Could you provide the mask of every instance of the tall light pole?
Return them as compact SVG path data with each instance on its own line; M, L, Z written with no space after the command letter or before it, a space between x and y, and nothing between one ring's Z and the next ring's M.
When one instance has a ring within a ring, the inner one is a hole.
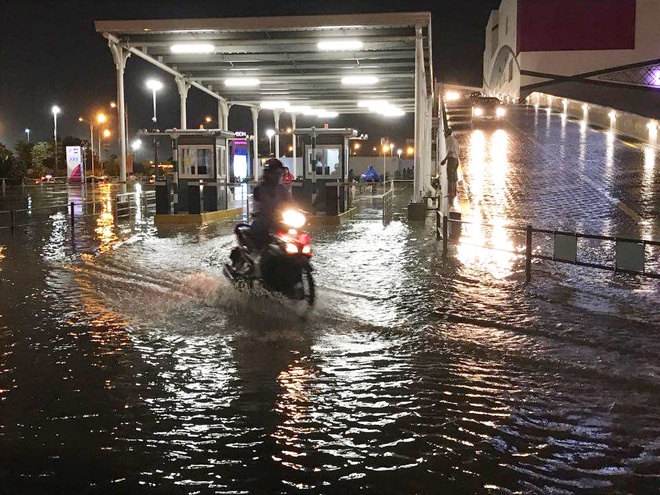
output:
M111 136L111 132L109 129L105 129L102 134L103 134L103 138L106 140ZM108 154L108 148L106 144L106 162L107 162L109 157ZM100 144L99 145L99 157L101 152ZM100 135L99 138L100 140Z
M87 120L85 119L81 116L79 116L78 120L85 123L89 124L90 130L90 143L91 151L92 173L92 178L94 175L94 144L93 123L93 119Z
M131 147L133 151L134 154L134 158L138 156L139 156L139 150L141 149L142 143L140 139L137 139L132 142ZM133 172L135 172L135 169L133 169Z
M269 140L269 156L273 155L272 154L272 138L275 134L275 131L272 129L268 129L266 132L266 134Z
M153 103L153 115L152 120L155 124L157 122L156 103L156 95L158 91L162 89L163 85L159 80L151 79L146 82L147 88L152 89Z
M57 116L61 111L61 109L56 105L52 106L52 111L54 119L54 134L55 156L55 171L57 171L58 165L58 156L57 133Z
M27 135L27 143L31 142L30 141L30 130L29 128L25 128L25 132Z
M153 102L153 115L152 120L155 126L157 121L156 104L156 93L162 89L163 85L159 80L151 79L146 82L147 87L152 90ZM157 141L155 133L153 138L154 154L154 165L156 169L156 175L158 175Z

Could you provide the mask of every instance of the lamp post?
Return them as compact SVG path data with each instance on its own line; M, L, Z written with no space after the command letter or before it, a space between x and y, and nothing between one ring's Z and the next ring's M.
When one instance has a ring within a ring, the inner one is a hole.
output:
M58 165L58 157L57 134L57 116L61 111L61 109L56 105L52 106L52 111L54 119L54 135L55 157L55 171L57 171Z
M101 137L102 137L106 140L111 136L111 132L109 129L105 129L102 134L99 131L99 158L101 161L101 150L102 152L101 143ZM106 146L106 162L108 159L108 150Z
M388 144L384 144L382 147L383 161L383 184L385 184L386 178L386 152L390 150L390 146Z
M272 138L275 134L275 131L272 129L268 129L266 132L266 134L269 140L269 156L272 156Z
M92 172L92 178L94 175L94 144L93 123L93 119L87 120L80 116L78 119L81 123L82 122L89 124L90 128L90 140L91 152Z
M25 128L25 132L27 135L27 143L31 142L30 141L30 130L29 128Z
M210 125L217 124L218 127L216 128L220 129L221 126L219 122L213 119L209 116L206 116L205 118L205 122ZM210 128L212 128L211 126Z
M153 102L153 115L152 120L155 125L157 121L156 104L156 95L158 91L162 89L163 85L159 80L149 79L146 84L148 88L152 90ZM156 169L156 174L157 176L158 168L157 146L158 144L156 134L153 138L154 156L154 165Z
M137 139L132 142L131 147L133 151L134 157L134 162L139 162L139 152L141 148L143 142L139 139ZM135 173L135 168L133 168L133 172Z
M163 85L160 81L151 79L146 82L147 87L152 90L153 102L153 115L152 120L155 124L157 122L156 103L156 95L158 91L162 89Z

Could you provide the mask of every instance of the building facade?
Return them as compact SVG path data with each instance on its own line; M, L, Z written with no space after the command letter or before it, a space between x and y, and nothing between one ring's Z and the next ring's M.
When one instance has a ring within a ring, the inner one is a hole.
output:
M660 0L503 0L498 10L492 11L487 27L483 69L483 89L486 94L497 95L508 101L518 101L527 98L533 91L603 106L655 119L660 118L660 30L658 24L660 17Z

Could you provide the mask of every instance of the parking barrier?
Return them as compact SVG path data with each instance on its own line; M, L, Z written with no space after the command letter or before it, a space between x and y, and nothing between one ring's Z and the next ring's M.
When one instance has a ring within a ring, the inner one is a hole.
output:
M448 218L437 209L436 214L436 240L442 240L443 248L443 258L447 258L449 237L449 224L466 225L477 225L481 227L494 227L521 232L525 232L525 247L524 252L526 281L530 283L532 275L532 260L536 259L631 274L644 276L649 278L660 279L660 273L649 270L647 261L649 249L660 248L660 241L652 240L590 234L538 228L528 225L524 227L508 225L496 225ZM614 259L612 264L586 261L580 258L579 241L583 239L614 243ZM553 255L534 253L533 246L534 233L552 236ZM479 245L485 249L501 251L521 256L520 251ZM660 267L660 256L655 264Z

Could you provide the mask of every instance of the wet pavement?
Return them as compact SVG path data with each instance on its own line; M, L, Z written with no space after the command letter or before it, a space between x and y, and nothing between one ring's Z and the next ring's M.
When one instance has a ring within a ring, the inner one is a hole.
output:
M434 218L414 225L404 221L410 186L397 185L395 220L383 226L379 196L360 197L361 215L339 227L320 227L312 230L319 307L304 321L283 301L234 291L220 272L233 241L230 224L158 229L148 214L117 223L110 208L115 186L103 185L94 191L98 210L81 209L73 231L63 212L26 213L25 223L43 221L10 233L0 229L0 353L0 491L8 493L522 493L653 493L660 484L660 340L659 281L548 262L534 263L532 284L524 284L524 260L507 252L478 247L486 241L496 247L518 249L525 241L504 228L467 227L445 262L434 237ZM658 238L659 153L621 141L544 110L512 109L505 126L460 132L464 178L459 205L466 218L541 227ZM6 191L1 208L29 203L32 209L81 200L77 188L58 187Z

